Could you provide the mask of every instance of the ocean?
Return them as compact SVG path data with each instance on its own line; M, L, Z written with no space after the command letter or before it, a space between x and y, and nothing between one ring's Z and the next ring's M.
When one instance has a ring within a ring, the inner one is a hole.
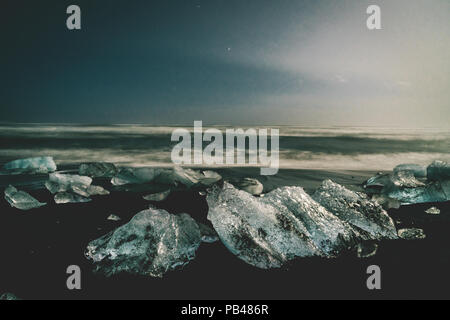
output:
M435 160L450 161L450 129L426 128L418 129L372 127L312 127L274 126L269 128L280 129L279 155L281 169L337 170L360 170L364 171L389 170L401 163L415 163L425 165ZM41 124L11 125L0 125L0 164L16 159L41 156L53 156L58 165L74 165L79 163L101 161L112 162L119 166L171 166L171 151L176 142L171 142L171 133L178 128L194 129L189 127L169 126L124 125L61 125ZM216 126L214 128L224 131L232 127Z

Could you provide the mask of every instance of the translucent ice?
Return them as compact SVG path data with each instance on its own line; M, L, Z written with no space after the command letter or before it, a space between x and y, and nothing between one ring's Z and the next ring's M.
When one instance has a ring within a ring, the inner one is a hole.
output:
M89 243L85 256L94 263L96 272L109 276L123 272L134 274L147 275L155 277L161 277L167 272L182 267L195 258L195 253L201 243L201 234L197 223L187 214L174 215L162 210L150 209L141 212L134 216L131 221L106 235Z
M37 157L35 158L20 159L8 163L3 166L3 170L7 173L9 172L14 174L19 173L44 173L42 174L53 172L57 170L57 167L52 157Z
M219 240L218 236L215 230L204 224L200 223L198 223L199 228L201 233L201 238L203 242L208 243L213 243Z
M55 203L58 204L77 203L84 203L89 202L92 200L76 194L75 194L67 192L58 192L54 197Z
M354 233L350 226L333 215L307 195L301 187L286 187L274 190L262 198L256 198L244 191L238 190L230 184L225 182L223 188L215 186L209 192L207 198L209 209L208 218L212 223L221 240L230 251L249 264L262 268L280 267L286 262L296 257L325 256L330 257L338 254L340 250L347 247L353 241Z
M92 181L92 178L86 176L72 175L56 173L51 173L49 179L45 184L46 188L53 194L60 193L59 197L55 197L55 202L58 198L59 203L87 202L82 200L79 196L86 198L97 195L107 195L111 193L100 186L95 186L91 185ZM67 196L71 193L75 195Z
M434 182L422 187L412 188L404 188L394 189L388 192L387 195L392 198L399 200L403 204L412 204L423 203L438 202L442 202L450 200L450 198L446 192L446 188L447 184L438 182Z
M93 178L106 177L112 178L113 177L117 174L118 170L114 164L110 163L101 162L99 163L91 163L81 164L79 170L79 174L82 176L88 176Z
M397 232L393 221L378 203L369 200L365 194L353 192L340 185L335 183L330 180L326 180L322 184L311 197L323 206L330 212L336 215L339 219L348 223L354 228L356 233L359 233L361 238L365 240L397 239Z
M57 184L64 188L69 189L70 189L70 187L74 185L83 186L90 186L92 182L92 178L84 176L74 175L63 174L57 173L53 173L49 175L49 181L53 183Z
M0 301L5 301L10 300L8 301L21 300L18 297L11 293L5 293L1 295L0 296Z
M413 171L397 171L392 174L379 174L367 180L365 184L365 187L370 189L377 190L387 191L400 188L410 188L421 187L426 184L418 180L414 175Z
M152 168L122 168L115 177L112 178L111 183L116 186L131 184L135 184L146 183L153 181L160 173L162 169Z
M392 183L391 176L390 174L379 173L375 176L370 178L365 182L364 186L365 188L382 189L386 186L390 185Z
M152 194L144 196L143 198L148 201L157 201L157 202L165 200L170 194L171 191L170 190L166 190L166 191L159 193Z
M213 184L223 178L218 174L213 171L197 171L189 169L185 169L177 166L173 170L173 178L175 183L180 183L185 186L190 187L201 184L201 185L208 186Z
M234 186L241 190L243 190L253 195L260 195L263 191L263 185L257 179L249 178L245 178L243 179L231 182Z
M401 164L394 168L394 173L404 171L410 172L417 178L426 178L427 174L427 170L425 166L420 165L416 164Z
M71 185L71 190L75 193L84 197L87 197L99 195L109 195L110 193L109 191L100 186L96 186L90 185L91 186L81 185Z
M434 202L442 202L450 200L450 166L446 163L442 161L436 161L427 168L427 179L422 178L418 179L417 176L423 176L423 171L420 166L412 165L403 165L396 167L393 174L380 174L367 180L364 186L367 192L373 194L377 194L381 197L385 197L398 200L402 205L410 204Z
M439 215L441 212L438 208L434 207L433 207L429 208L429 209L425 211L425 213L433 215Z
M422 182L416 179L413 172L409 171L397 171L391 176L391 180L392 186L388 186L390 187L399 188L413 188L425 186L425 183Z
M222 179L221 176L212 171L197 171L176 166L172 169L152 168L127 168L121 169L119 173L112 179L111 183L116 186L131 184L140 184L149 183L174 186L180 186L191 187L199 185L208 186Z
M386 195L380 194L373 194L371 200L377 203L382 206L385 210L388 210L393 208L395 209L399 209L401 205L400 201L399 201L396 199L391 198Z
M46 203L41 203L37 200L27 193L23 191L19 191L14 187L10 185L4 190L5 198L11 206L21 210L28 210L41 207L46 205Z
M434 161L431 165L427 167L427 176L429 180L438 181L450 180L450 165L447 163L443 161Z
M107 219L108 221L112 221L116 222L121 220L121 218L119 216L112 214L108 216Z
M412 228L410 229L400 229L398 232L399 237L402 239L407 240L419 240L424 239L427 237L422 229Z

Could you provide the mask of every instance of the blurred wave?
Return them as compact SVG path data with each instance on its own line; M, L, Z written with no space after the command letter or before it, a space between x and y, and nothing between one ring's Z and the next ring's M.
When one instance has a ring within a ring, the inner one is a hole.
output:
M325 127L321 128L303 127L284 127L273 127L280 129L280 164L281 168L339 170L388 170L400 163L411 163L427 164L437 159L450 161L450 130L432 128L420 129L409 129L346 127ZM129 166L164 166L171 165L170 154L174 143L169 140L173 130L180 127L172 126L116 125L112 126L57 125L0 125L0 162L4 163L19 158L49 155L54 157L58 164L72 164L93 161L107 161ZM225 131L226 126L216 126L215 128ZM185 128L192 131L193 128Z

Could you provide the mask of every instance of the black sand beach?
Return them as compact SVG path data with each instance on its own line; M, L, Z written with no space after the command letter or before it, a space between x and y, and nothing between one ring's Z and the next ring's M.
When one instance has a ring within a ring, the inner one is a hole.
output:
M26 212L11 208L6 201L0 201L0 249L2 253L0 268L0 292L11 292L23 299L298 299L329 298L448 298L450 254L446 244L450 243L450 203L443 203L405 206L398 210L390 210L389 214L396 222L397 228L410 227L423 228L427 236L426 240L406 241L402 240L382 242L376 256L366 259L358 259L355 252L350 252L336 259L322 259L316 258L298 259L283 269L261 270L248 265L229 252L220 242L201 245L194 260L181 270L170 272L161 279L139 276L122 275L106 278L102 275L91 273L92 265L83 255L88 243L127 222L139 211L148 208L149 202L142 199L143 192L114 191L107 180L98 179L94 182L112 190L111 195L104 197L94 197L91 203L57 205L53 203L51 195L42 185L47 176L38 176L1 176L0 181L2 190L9 182L28 192L42 202L48 202L47 206ZM276 177L261 178L266 191L285 185L303 186L308 193L314 190L323 179L330 178L352 190L360 190L362 182L375 172L331 172L307 170L281 170ZM208 207L204 197L194 190L174 192L164 202L152 204L173 213L188 213L199 222L208 223L206 218ZM70 265L79 265L82 270L82 291L69 291L66 287L66 268ZM382 291L372 292L366 288L367 267L373 264L380 265L382 272ZM216 170L226 179L244 175L257 177L259 169L229 169ZM424 212L433 205L441 210L441 215L431 215ZM107 221L107 217L112 214L119 215L123 219L118 222Z

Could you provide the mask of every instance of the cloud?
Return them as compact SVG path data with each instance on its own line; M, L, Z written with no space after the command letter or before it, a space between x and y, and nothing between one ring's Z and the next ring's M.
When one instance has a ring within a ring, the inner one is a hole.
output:
M297 76L300 80L297 92L279 92L260 96L259 103L276 108L275 118L284 113L279 109L294 110L300 124L306 119L324 116L323 121L338 124L349 119L366 123L379 124L385 118L389 122L419 126L435 125L447 127L450 116L450 60L448 56L450 49L450 2L444 0L426 1L414 0L384 1L379 3L382 14L382 30L368 31L365 23L368 1L340 1L339 5L333 2L317 1L313 19L301 18L297 24L290 23L279 37L272 50L247 47L234 57L236 63L255 65ZM317 110L328 109L332 117L321 115Z

